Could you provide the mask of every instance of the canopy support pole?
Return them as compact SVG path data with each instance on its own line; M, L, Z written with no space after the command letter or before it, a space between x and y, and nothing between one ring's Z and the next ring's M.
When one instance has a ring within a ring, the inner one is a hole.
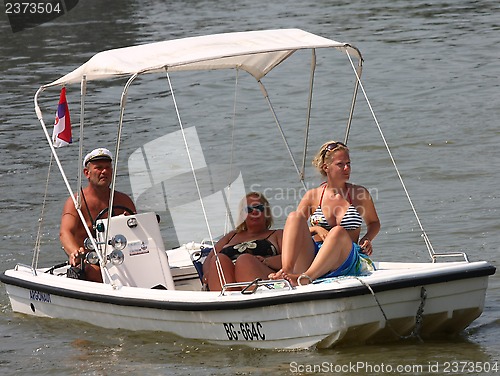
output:
M108 239L110 228L109 230L110 219L113 214L113 205L115 192L116 180L118 168L119 153L121 144L121 138L123 126L123 121L126 102L129 88L133 81L137 78L138 74L136 73L130 77L125 85L121 95L120 104L120 110L119 121L116 139L116 144L114 158L115 156L113 171L110 194L110 197L108 205L108 214L107 219L105 239ZM102 258L103 262L107 261L103 258ZM106 264L102 264L103 266ZM101 256L100 259L101 262Z
M226 199L227 200L226 205L229 205L229 202L231 202L232 188L232 175L234 163L234 142L236 115L236 110L238 94L239 76L239 69L237 66L236 70L235 81L235 89L233 105L233 111L231 133L231 145L230 162L227 180L228 193ZM224 235L228 233L230 229L230 223L232 219L231 217L230 210L226 210L225 222L224 227Z
M360 80L356 78L354 89L349 115L346 128L346 132L344 138L344 143L347 145L349 135L352 121L354 113L354 111L357 95L359 87ZM358 65L356 70L355 68L356 77L361 77L362 71L362 63L363 61L361 57L358 62ZM346 53L349 57L349 55L346 49ZM351 63L352 65L352 60Z
M307 106L307 112L305 132L304 139L304 146L302 164L302 168L300 178L304 186L305 176L305 165L307 156L308 138L309 134L312 105L313 90L315 73L316 65L316 53L315 49L312 49L311 66L309 88L309 94Z
M79 161L83 161L83 144L84 136L83 138L84 128L85 101L86 91L86 85L87 81L86 79L86 75L83 75L81 83L81 92L80 115L80 129L79 140L80 138L79 147ZM77 193L77 197L78 207L81 208L81 196L83 167L83 163L78 163L78 174Z
M215 244L208 219L207 211L206 210L198 181L198 180L188 143L183 124L180 115L179 109L177 105L175 94L173 88L170 77L169 73L166 69L166 75L173 103L176 113L184 143L189 163L194 180L203 215L205 221L211 244ZM221 286L225 285L226 283L223 271L222 266L218 257L217 253L214 248L214 254L216 258L216 265Z
M285 135L281 125L278 119L277 115L271 102L267 91L265 87L259 79L258 82L262 93L268 104L276 124L284 142L286 148L288 152L294 167L298 175L304 189L306 189L305 183L303 179L301 179L301 172L296 162L292 152Z

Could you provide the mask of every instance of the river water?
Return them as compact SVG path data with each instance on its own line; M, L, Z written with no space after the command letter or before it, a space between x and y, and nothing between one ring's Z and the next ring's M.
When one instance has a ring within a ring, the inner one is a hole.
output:
M500 241L500 202L498 190L500 95L499 59L500 37L499 5L497 1L400 1L287 1L152 1L84 0L62 18L13 34L5 14L0 23L0 145L2 161L0 165L0 264L7 269L18 263L30 264L40 216L48 166L48 149L33 110L33 95L41 84L50 82L77 67L98 51L136 44L210 33L277 28L299 28L359 47L365 60L363 80L371 101L426 232L438 252L464 251L472 261L487 260L496 266ZM491 276L483 315L457 337L421 342L413 340L381 345L347 346L330 349L291 352L222 347L176 338L167 334L111 331L86 325L13 315L4 287L0 289L0 364L2 375L42 374L47 375L175 375L348 374L391 374L397 364L406 366L409 374L488 374L476 368L462 370L463 362L473 362L492 367L500 367L500 276ZM353 127L350 142L353 160L353 181L372 188L383 227L374 244L379 260L428 260L418 224L410 210L399 209L406 202L376 128ZM45 209L44 244L42 258L49 263L59 261L57 225L65 192L57 177L51 177L52 191ZM115 118L104 105L95 115L94 140L112 137L98 125ZM278 178L288 181L288 173L281 172L279 158L270 169ZM313 148L319 146L329 128L311 135ZM259 176L261 185L269 176L262 173L262 165L256 164L250 175ZM144 106L137 106L128 116L142 120ZM130 134L126 138L132 145L145 134ZM362 123L370 121L368 112L360 109ZM427 366L425 373L408 368L417 365ZM446 372L445 364L459 365ZM326 137L341 139L342 132ZM121 189L131 194L126 184ZM290 108L300 106L292 101Z

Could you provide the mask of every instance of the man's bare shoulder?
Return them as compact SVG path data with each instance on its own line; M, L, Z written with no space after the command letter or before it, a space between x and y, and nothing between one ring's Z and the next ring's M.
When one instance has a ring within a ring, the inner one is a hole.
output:
M73 216L76 212L76 210L73 199L70 195L66 200L63 207L63 215L66 214L73 214ZM73 196L76 197L76 196L77 195Z

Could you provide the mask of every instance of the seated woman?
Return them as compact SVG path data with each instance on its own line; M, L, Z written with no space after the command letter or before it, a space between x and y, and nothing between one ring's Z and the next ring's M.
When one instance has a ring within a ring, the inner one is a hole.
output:
M269 274L269 278L276 279L286 278L293 284L307 284L318 278L325 278L343 275L360 275L366 270L372 269L372 262L368 257L373 253L372 242L380 229L380 222L371 197L366 188L348 182L351 171L351 165L348 148L341 142L330 141L322 145L312 163L327 180L321 186L307 191L298 206L297 210L289 215L284 228L282 260L282 269L276 273ZM359 240L363 220L366 226L366 234Z
M268 274L281 268L281 246L283 230L270 230L273 223L269 202L263 195L257 192L249 192L242 201L242 222L235 230L231 231L218 241L214 247L217 257L212 250L203 264L203 281L211 291L221 290L223 284L228 283L252 281L257 278L267 279ZM222 275L217 271L217 258L220 264Z

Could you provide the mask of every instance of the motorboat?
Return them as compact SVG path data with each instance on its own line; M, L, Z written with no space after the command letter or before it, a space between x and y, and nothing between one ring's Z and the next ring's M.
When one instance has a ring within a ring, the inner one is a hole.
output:
M101 268L103 283L67 278L68 262L39 266L40 248L49 246L38 235L31 265L19 264L1 274L14 312L39 317L82 321L100 327L127 330L165 331L181 337L223 345L243 345L255 348L288 349L324 348L342 344L394 341L410 337L423 339L459 333L480 316L484 308L489 276L495 274L495 267L485 261L471 262L465 252L437 253L419 220L421 235L429 255L429 262L374 261L375 270L360 276L347 276L317 280L306 286L293 286L286 280L260 280L226 284L221 291L207 291L202 287L200 265L218 237L234 227L237 203L249 189L249 180L243 168L261 158L269 162L263 182L275 171L274 166L288 163L293 174L279 177L287 186L293 175L305 187L305 164L311 119L324 107L314 106L316 98L329 100L329 95L312 95L324 87L330 88L333 81L352 83L347 92L345 143L350 133L357 96L364 96L375 121L379 125L361 80L363 57L355 46L296 29L280 29L237 32L190 37L99 52L78 68L58 79L39 88L35 95L35 110L51 152L69 195L81 189L82 156L92 131L88 113L107 110L101 98L93 102L94 95L119 98L119 111L113 112L116 134L105 134L115 142L113 188L128 174L131 190L139 212L131 215L113 215L97 220L93 229L84 222L93 259ZM42 93L63 88L80 90L79 147L56 148L44 118L40 100ZM270 118L275 136L265 138L266 145L247 158L232 158L237 149L263 144L262 134L270 132L269 122L263 123L264 115ZM278 106L271 99L266 80L281 71L289 80L276 80L288 86L272 93ZM304 108L291 108L287 97L300 92L304 100ZM206 85L210 89L197 98L191 93L201 85L203 75L210 75ZM220 123L211 120L212 112L220 108L231 108ZM140 108L161 119L156 123L136 116ZM314 79L317 69L326 69L332 81ZM239 114L253 106L260 98L263 105L246 116ZM290 157L290 163L275 156L279 147ZM82 207L77 196L73 201L82 220ZM179 98L193 99L193 105L183 107ZM327 111L341 109L342 105L332 102ZM223 89L231 93L228 97L213 95ZM349 77L336 65L331 68L331 61L342 64ZM134 108L132 119L126 118L130 107ZM305 122L303 133L294 125ZM210 111L198 109L208 102ZM222 137L224 147L215 146ZM303 153L302 165L296 158ZM168 100L170 105L156 104ZM265 115L261 108L270 109Z

